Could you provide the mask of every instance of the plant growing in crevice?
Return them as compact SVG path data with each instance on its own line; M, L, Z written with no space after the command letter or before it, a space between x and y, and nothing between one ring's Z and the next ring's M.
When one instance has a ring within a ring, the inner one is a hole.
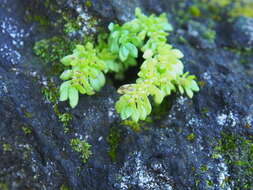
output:
M140 120L145 120L152 110L150 99L152 97L155 104L161 104L164 98L174 92L179 92L186 95L192 99L193 93L200 90L195 80L195 76L183 72L184 66L180 59L183 57L182 52L167 43L168 32L172 30L172 26L168 22L165 13L159 16L151 15L149 17L141 13L141 11L138 7L135 12L136 18L122 25L111 23L108 28L111 34L102 34L98 36L98 43L95 45L89 42L84 45L77 45L72 54L60 59L63 65L70 67L62 73L60 77L64 81L60 87L60 100L63 101L69 100L72 109L78 104L79 94L84 94L91 95L100 90L105 83L105 74L109 72L116 72L116 78L123 78L124 72L131 66L138 65L136 60L141 51L143 55L144 61L141 66L136 83L123 85L118 89L118 93L122 95L116 103L116 110L120 115L123 120L129 118L136 122Z

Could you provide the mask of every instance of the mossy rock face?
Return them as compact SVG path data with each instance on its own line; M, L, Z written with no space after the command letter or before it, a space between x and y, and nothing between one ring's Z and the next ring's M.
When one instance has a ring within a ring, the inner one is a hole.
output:
M243 48L251 46L252 27L251 18L237 18L225 13L230 5L219 5L225 7L218 10L203 6L203 1L188 1L166 0L154 1L150 0L120 1L99 0L53 1L32 0L28 1L12 0L2 0L0 8L0 152L1 157L0 168L0 189L41 189L56 190L63 189L76 190L117 189L121 190L130 189L161 190L166 189L181 190L186 188L199 190L230 189L252 190L252 151L253 119L253 81L252 51ZM150 116L149 120L137 124L126 121L122 122L115 111L114 105L118 98L114 81L108 78L107 83L100 92L92 96L81 96L77 109L70 109L67 104L58 101L58 89L60 82L58 75L63 69L58 59L70 53L75 44L96 40L96 33L107 30L108 22L122 22L133 18L134 7L140 7L145 14L166 12L174 30L167 39L170 43L185 54L183 61L187 70L197 76L202 90L191 100L176 94L168 98L162 107L157 108L157 112ZM84 164L80 154L72 150L70 139L78 139L91 145L89 157Z
M248 50L246 49L253 51L253 18L239 17L234 22L234 24L232 30L233 31L232 36L232 40L234 44L235 47L237 47L237 49L241 49ZM239 33L243 35L238 35Z
M228 168L229 174L224 182L225 183L230 184L233 189L250 189L253 185L252 179L253 173L253 139L251 138L243 137L237 134L229 134L223 133L221 138L218 142L218 144L215 148L215 154L221 154L224 159L225 163L226 163Z

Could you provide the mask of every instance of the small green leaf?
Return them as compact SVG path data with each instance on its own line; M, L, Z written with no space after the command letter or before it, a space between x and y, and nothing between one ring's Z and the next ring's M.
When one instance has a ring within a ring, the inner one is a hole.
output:
M188 89L185 89L186 93L190 99L191 98L193 97L193 93L190 89L186 88Z
M75 86L74 86L81 94L85 94L86 92L86 91L83 86L79 84L75 84Z
M146 118L147 114L145 107L139 103L138 106L138 110L140 115L140 119L143 120L147 119Z
M60 75L60 79L65 80L71 79L70 78L72 74L72 71L70 70L66 70Z
M69 101L70 105L72 108L76 107L76 106L78 103L79 95L78 94L78 90L76 88L72 87L70 87L68 93L69 97Z
M131 56L135 58L139 57L138 56L138 49L131 43L127 43L126 46L127 47L129 51Z
M182 86L178 86L179 90L180 93L183 94L184 94L184 90Z
M193 91L199 91L199 88L196 82L196 81L193 80L191 83L191 86L190 86Z
M59 61L66 66L69 66L73 60L74 61L76 58L77 57L73 55L69 55L64 57Z
M105 82L105 77L103 73L102 72L98 72L97 78L100 80L100 85L101 87L104 86Z
M124 66L125 64L127 68L129 66L133 66L137 65L137 63L136 59L132 58L133 57L128 57L128 59L124 62Z
M71 81L66 81L62 83L60 87L60 91L64 91L62 90L67 89L70 87L71 83Z
M184 55L183 54L180 50L176 49L173 49L172 51L175 56L180 59L181 57L182 59Z
M164 100L163 99L165 96L164 92L160 90L157 90L155 94L155 99L154 99L156 104L162 104L160 103Z
M138 17L142 15L141 9L140 8L136 8L135 11L135 16Z
M118 41L119 35L120 37L120 32L119 31L115 31L113 32L112 32L110 37L115 40Z
M164 23L163 25L163 29L166 31L172 31L173 29L172 25L168 23Z
M110 51L113 53L117 53L119 51L119 47L118 40L117 39L113 39L112 42L111 46L110 47Z
M128 58L129 52L128 48L125 46L121 46L119 52L119 56L121 61L124 61Z
M97 91L99 91L101 87L105 84L105 78L103 73L98 70L96 70L97 74L96 73L96 78L90 78L89 80L92 88L96 90Z
M130 117L132 113L132 108L129 106L128 106L124 108L123 109L121 113L123 113L121 115L121 119L124 120Z
M153 51L151 49L147 49L144 53L143 58L146 59L147 59L153 56Z
M62 88L64 89L60 91L60 101L66 101L68 98L68 88Z
M132 113L131 117L133 121L138 122L140 114L139 114L138 110L137 110L135 105L133 106L132 107Z
M148 116L151 112L152 108L150 103L147 97L144 97L143 100L143 106L144 106L147 113Z
M108 29L112 32L114 29L114 23L110 23L108 27Z
M123 108L127 105L127 102L124 101L124 96L122 96L116 103L115 107L117 112L117 113L121 113Z
M100 80L96 78L97 79L89 79L91 86L94 90L99 91L101 87Z
M76 48L75 51L80 52L78 53L83 52L85 51L85 48L86 47L87 48L93 49L93 44L89 42L85 45L86 46L85 47L82 45L78 44L77 46L76 44Z
M138 35L138 37L140 40L144 40L146 36L146 31L141 31Z

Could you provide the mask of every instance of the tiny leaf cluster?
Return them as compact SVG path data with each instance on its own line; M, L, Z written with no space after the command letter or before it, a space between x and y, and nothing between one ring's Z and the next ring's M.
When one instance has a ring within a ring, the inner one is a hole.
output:
M184 68L183 64L180 59L184 56L180 50L174 48L167 43L168 32L172 30L172 26L168 22L165 13L158 16L153 15L149 16L144 15L138 7L135 12L136 18L122 25L111 23L109 27L110 34L99 34L96 46L89 42L84 45L77 45L72 54L61 59L62 64L70 67L61 74L60 79L65 80L60 87L60 101L68 100L73 109L78 103L79 94L93 95L97 90L98 92L105 83L105 74L108 72L114 72L116 78L122 79L125 70L132 66L137 65L137 59L140 53L144 60L141 66L138 74L138 78L135 83L123 85L118 89L118 93L122 95L116 103L116 110L120 115L123 120L130 118L134 121L145 120L152 110L152 102L160 105L164 98L174 92L179 92L186 95L192 99L193 93L200 90L195 80L195 76L183 72Z

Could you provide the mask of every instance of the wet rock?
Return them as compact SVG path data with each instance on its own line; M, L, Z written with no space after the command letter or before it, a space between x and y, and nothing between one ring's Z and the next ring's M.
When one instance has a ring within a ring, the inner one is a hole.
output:
M205 49L211 49L216 47L215 42L216 32L203 24L195 21L189 21L188 24L188 34L190 43L194 46L198 48Z
M253 44L253 19L251 18L244 17L240 17L234 21L232 28L231 36L232 40L233 41L236 48L240 49L252 48Z

